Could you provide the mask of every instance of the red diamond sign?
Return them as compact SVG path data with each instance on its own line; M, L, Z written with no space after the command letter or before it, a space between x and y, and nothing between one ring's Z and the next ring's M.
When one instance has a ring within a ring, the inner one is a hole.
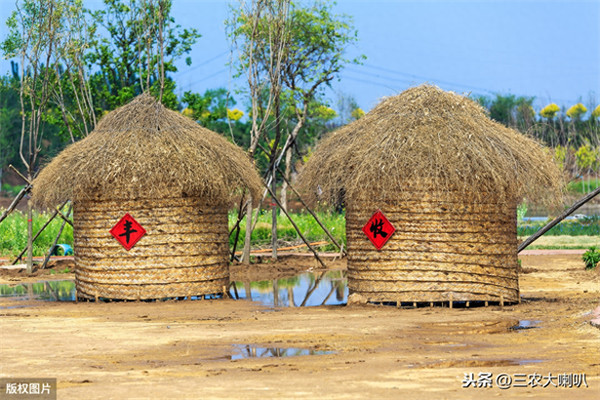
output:
M145 235L146 231L129 213L126 213L110 231L113 237L128 251Z
M362 229L365 234L377 249L380 250L390 238L395 231L394 227L380 210L378 209L364 226Z

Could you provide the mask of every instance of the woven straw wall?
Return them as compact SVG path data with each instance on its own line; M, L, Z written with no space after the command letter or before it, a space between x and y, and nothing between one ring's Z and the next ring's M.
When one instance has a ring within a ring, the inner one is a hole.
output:
M395 203L349 204L347 211L348 285L351 293L360 293L370 301L413 302L467 301L491 301L518 302L519 297L517 260L516 205L485 203L470 203L453 193L422 193L411 193L406 201ZM378 207L397 230L379 252L361 230Z
M79 201L74 204L74 247L76 270L76 288L79 296L89 298L100 297L114 299L152 299L170 297L179 297L221 293L229 281L228 268L228 229L226 209L203 204L202 199L197 197L162 199L147 199L131 201ZM108 231L128 212L147 232L130 251L125 250Z

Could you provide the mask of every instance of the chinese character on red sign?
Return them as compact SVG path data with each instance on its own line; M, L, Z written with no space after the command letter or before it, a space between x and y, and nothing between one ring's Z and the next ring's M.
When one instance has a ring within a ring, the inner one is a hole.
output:
M377 249L380 250L390 238L395 231L394 227L380 210L377 210L369 220L363 227L362 229L365 234Z
M137 243L146 232L144 228L127 212L121 219L110 231L113 237L128 251Z

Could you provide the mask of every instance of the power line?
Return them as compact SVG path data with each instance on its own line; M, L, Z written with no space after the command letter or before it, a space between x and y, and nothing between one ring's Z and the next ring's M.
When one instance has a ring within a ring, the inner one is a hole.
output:
M209 79L222 73L228 70L228 68L224 68L210 75L204 77L187 85L189 89L192 86Z
M183 75L198 69L199 68L216 60L229 53L229 51L226 51L213 57L196 65L191 68L177 74L180 76Z
M367 64L363 64L365 67L385 72L399 75L406 76L416 79L439 83L443 84L475 90L491 94L494 93L490 90L485 88L469 85L448 81L442 80L435 78L418 75L390 69L373 65Z
M347 77L346 73L343 73L345 79L346 79L363 83L380 86L395 91L399 92L401 90L400 89L392 87L386 84L381 83L362 79L348 76Z

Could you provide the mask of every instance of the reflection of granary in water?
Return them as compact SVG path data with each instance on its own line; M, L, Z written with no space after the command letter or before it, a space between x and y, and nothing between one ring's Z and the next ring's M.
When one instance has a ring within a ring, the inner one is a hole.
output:
M359 293L371 301L413 302L478 301L518 302L519 298L517 262L516 206L525 197L554 201L559 193L560 173L548 151L534 141L489 119L483 108L469 99L431 86L420 86L386 99L364 117L332 133L319 144L300 177L302 187L313 196L331 203L344 202L347 208L348 283L351 293ZM389 240L378 251L367 235L375 237L375 241L383 242L382 231ZM366 224L378 208L389 220L389 226L381 216Z
M45 167L34 182L34 200L40 205L53 206L71 198L74 208L74 238L77 292L79 296L91 298L98 297L117 299L144 299L221 293L229 282L228 261L228 227L227 210L231 196L236 188L247 187L257 199L261 185L260 179L245 153L222 137L156 102L150 95L144 94L122 107L106 115L88 137L70 146Z

